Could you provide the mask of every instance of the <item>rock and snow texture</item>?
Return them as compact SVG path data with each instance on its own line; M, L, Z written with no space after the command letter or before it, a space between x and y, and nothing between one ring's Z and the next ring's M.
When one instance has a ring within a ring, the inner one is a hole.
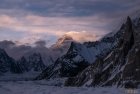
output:
M46 47L42 46L41 48L41 46L37 46L33 47L26 45L17 45L10 41L1 41L0 44L0 48L4 49L8 55L17 61L21 59L23 57L28 57L34 54L40 54L42 59L43 63L47 66L51 64L56 60L53 58L51 53L54 53Z
M70 46L66 54L65 54L56 60L55 64L53 64L40 74L37 78L38 79L48 79L52 77L68 77L75 76L87 67L95 62L98 58L102 58L108 54L111 50L115 48L115 47L119 42L119 40L121 36L124 31L123 29L122 29L115 34L111 36L105 36L104 38L99 41L92 42L88 42L82 43L84 44L78 43L73 41L72 43L71 38L69 38L68 36L66 44L67 43L71 44L70 45ZM64 40L63 37L57 44L63 44ZM124 25L122 25L121 29L122 28L123 28Z
M123 33L118 35L120 35L120 38L116 38L116 42L115 45L111 51L105 56L101 58L98 58L94 63L79 74L76 77L70 78L66 81L66 85L69 86L81 86L86 84L84 83L88 83L89 86L113 86L111 85L123 86L127 83L131 81L137 86L140 82L140 58L139 60L140 54L140 24L140 20L136 23L138 24L134 24L128 16L126 23L122 25L122 26L118 33L122 33L121 32ZM91 82L90 84L87 82Z
M2 49L0 49L0 74L3 73L9 72L14 73L19 73L23 72L21 71L19 66L18 65L15 60L8 56L6 52Z
M43 62L46 66L48 66L54 63L58 58L59 57L60 57L65 54L68 50L70 46L71 42L75 41L70 37L71 36L65 35L61 37L60 37L56 43L49 48L46 47L44 43L43 45L38 43L34 44L37 46L32 46L34 47L27 45L18 45L15 43L14 42L5 40L6 41L0 41L0 48L5 50L8 55L9 56L16 60L16 61L22 59L20 58L24 58L23 57L28 59L28 57L32 56L34 54L40 54L41 57Z
M46 67L44 63L40 54L39 53L35 53L27 57L22 57L21 60L18 61L18 64L21 68L23 72L34 71L40 71L40 72L44 70Z
M56 60L55 64L53 64L44 71L36 78L39 79L48 79L54 77L69 77L74 76L76 75L87 67L91 64L94 63L94 62L96 59L105 55L114 47L114 37L106 37L108 38L104 38L100 41L94 42L87 42L82 44L80 43L75 42L71 42L71 44L66 54Z
M50 61L54 63L50 64L49 64L45 67L44 60L41 53L34 52L22 57L19 61L16 62L11 58L3 51L1 49L0 53L1 57L0 58L1 62L0 67L0 73L4 71L5 72L12 72L16 73L25 72L44 71L35 78L35 80L49 79L53 78L70 77L65 83L66 86L110 86L114 85L119 86L124 86L131 81L133 83L137 86L140 84L140 58L139 60L140 54L140 19L136 19L139 21L132 21L128 16L127 23L123 24L119 31L115 34L110 36L110 37L107 36L101 40L96 42L87 42L83 43L83 44L72 41L72 38L66 36L63 38L59 39L59 41L53 46L52 47L53 50L57 50L56 52L61 53L60 58L59 58L54 62L54 58L57 58L55 57L50 57ZM57 53L53 54L57 56Z
M56 61L57 59L67 53L68 50L72 42L74 42L73 38L67 35L63 35L65 36L60 37L56 43L49 48L52 52L54 60Z
M38 44L34 47L33 47L26 45L16 45L14 42L10 41L1 41L0 44L0 48L4 49L2 50L1 51L1 56L0 58L4 60L1 60L0 69L1 71L6 72L11 70L10 66L17 67L14 71L21 72L19 73L33 72L34 75L34 72L42 72L48 66L52 65L57 59L59 57L66 53L69 48L71 43L74 40L70 37L68 36L64 36L59 39L58 40L52 47L48 48L43 45Z
M40 72L44 70L46 67L44 64L40 54L35 53L27 57L22 57L19 61L15 61L13 58L9 57L7 53L2 49L0 49L0 72L4 73L7 72L18 73L22 73L30 71L40 71Z
M33 54L28 57L29 58L25 57L27 58L22 57L19 61L15 61L13 58L9 57L7 53L2 49L0 49L0 80L29 80L33 79L43 71L46 67L43 63L42 59L40 54Z

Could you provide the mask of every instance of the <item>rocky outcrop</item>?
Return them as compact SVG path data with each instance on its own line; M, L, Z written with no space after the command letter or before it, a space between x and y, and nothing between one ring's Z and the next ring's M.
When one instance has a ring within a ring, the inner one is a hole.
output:
M40 72L38 71L42 72L46 67L44 64L43 60L42 59L41 54L37 53L34 53L26 57L22 57L18 62L17 60L18 64L23 72L35 71Z
M15 73L22 73L21 69L20 68L16 62L15 60L8 56L6 52L2 49L0 49L0 73L4 73L8 72Z
M54 64L49 66L50 67L45 68L47 69L43 71L36 79L36 80L47 79L59 77L69 77L74 76L76 75L84 69L89 65L89 63L85 58L80 55L79 56L78 50L77 52L75 45L76 47L77 43L73 43L73 41L69 49L69 50L66 55L65 55L60 58L58 58ZM81 45L80 43L79 45Z
M55 63L49 67L45 68L47 69L41 73L36 79L39 80L44 79L48 79L56 77L73 77L80 73L82 71L90 65L95 62L96 59L100 57L100 58L105 56L105 55L111 51L116 43L117 42L113 42L117 39L113 37L108 37L104 38L100 41L92 42L86 42L83 44L75 42L71 42L70 48L68 50L66 54L61 57L57 59ZM120 34L119 32L117 35ZM119 36L114 36L117 37Z
M140 17L138 20L137 18L137 23L135 23L134 28L134 44L128 55L126 59L126 65L123 72L122 79L124 82L124 83L129 81L133 81L137 84L140 84Z
M0 49L0 73L3 73L1 74L9 72L10 73L18 73L33 72L41 72L46 69L46 65L45 67L43 60L42 62L42 58L40 54L39 53L35 53L27 57L23 57L19 60L17 61L10 57L8 55L5 51L6 50Z
M140 51L140 38L140 24L139 26L140 21L135 24L131 21L130 17L128 17L126 23L122 25L122 26L117 35L115 35L117 39L114 47L106 56L99 58L97 58L95 62L90 66L80 73L75 77L72 77L67 80L65 84L67 86L84 86L82 85L91 86L109 86L113 85L122 86L126 83L131 80L134 82L139 83L140 79L139 72L140 74L140 61L139 57ZM122 32L121 34L119 33ZM119 35L120 37L117 36Z

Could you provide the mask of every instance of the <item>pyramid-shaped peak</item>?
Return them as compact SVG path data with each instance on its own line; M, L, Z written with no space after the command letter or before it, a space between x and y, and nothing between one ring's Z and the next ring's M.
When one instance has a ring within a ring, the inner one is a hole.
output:
M127 16L127 20L131 20L130 16Z
M130 17L128 15L127 19L126 24L131 25L132 25L132 21Z
M63 44L71 42L70 43L73 41L74 41L72 37L68 35L63 35L61 38L60 37L56 43L57 47L59 45L63 45Z
M70 36L66 34L62 36L59 40L64 40L62 41L67 40L72 40L74 39Z

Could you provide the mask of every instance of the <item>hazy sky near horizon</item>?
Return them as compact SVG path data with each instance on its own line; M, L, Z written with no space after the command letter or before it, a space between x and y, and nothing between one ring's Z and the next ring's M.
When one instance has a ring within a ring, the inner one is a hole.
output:
M53 44L57 39L58 38L65 34L72 36L75 40L80 41L91 41L96 40L108 33L117 29L118 30L120 25L123 21L128 15L133 15L139 12L140 6L140 0L0 0L0 41L3 40L9 40L18 41L24 43L32 43L38 40L43 40L47 41L48 45Z

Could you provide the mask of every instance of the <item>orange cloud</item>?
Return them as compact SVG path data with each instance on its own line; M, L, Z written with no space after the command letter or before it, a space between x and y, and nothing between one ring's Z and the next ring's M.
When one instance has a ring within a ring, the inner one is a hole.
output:
M70 36L75 40L79 42L93 41L95 41L99 38L94 34L92 34L86 31L77 32L75 31L71 31L65 34Z
M94 23L99 24L98 19L98 17L96 17L92 18L92 17L87 18L81 17L83 18L74 18L68 17L70 18L60 17L44 17L32 15L23 16L19 17L15 17L6 15L0 15L0 27L7 28L12 32L16 31L21 32L28 33L29 36L26 36L19 41L22 41L24 43L28 42L32 43L39 39L41 39L42 35L48 35L52 36L61 37L61 36L66 34L72 36L74 40L79 41L77 42L92 41L97 40L98 38L96 35L97 30L99 32L100 30L96 28L93 28L92 25ZM93 34L89 33L92 32ZM93 33L94 32L96 33Z

